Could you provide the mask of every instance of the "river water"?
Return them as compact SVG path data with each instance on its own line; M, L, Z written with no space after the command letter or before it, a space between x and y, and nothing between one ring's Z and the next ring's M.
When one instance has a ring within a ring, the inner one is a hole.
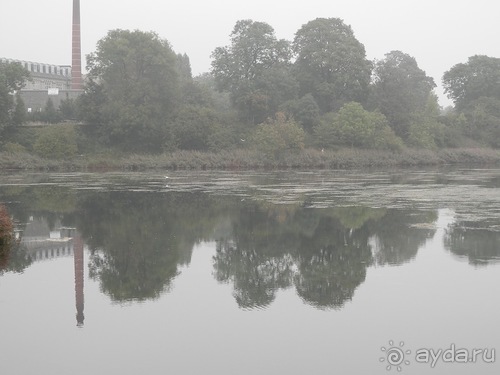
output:
M15 221L20 243L0 260L0 373L8 375L53 374L208 374L227 375L294 374L448 374L498 374L500 370L500 220L500 169L438 169L385 171L194 172L0 174L0 197Z

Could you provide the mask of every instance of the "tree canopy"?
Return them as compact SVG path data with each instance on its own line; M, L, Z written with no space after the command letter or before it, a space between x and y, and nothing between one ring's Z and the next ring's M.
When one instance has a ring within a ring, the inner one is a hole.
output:
M408 129L413 115L424 110L429 96L435 84L432 78L427 76L425 72L419 67L414 57L400 51L392 51L384 56L385 58L376 62L374 69L373 86L371 100L372 104L382 112L387 118L392 128L400 137L407 138L408 134Z
M482 55L470 56L467 63L460 63L455 65L443 75L443 84L445 91L450 99L452 99L459 110L463 109L472 102L482 97L491 97L500 99L500 58L489 57Z
M364 46L355 37L351 27L345 24L340 18L318 18L304 25L296 32L293 44L293 49L297 56L295 64L295 70L300 86L301 95L311 93L323 112L327 112L337 110L344 104L351 101L364 102L368 91L372 66L369 60L367 60Z
M21 151L36 152L34 145L41 134L17 127L27 119L59 124L62 120L82 120L86 126L76 126L78 153L115 150L137 153L154 153L178 150L214 151L242 149L283 159L291 155L291 149L354 147L399 150L404 146L433 149L441 147L500 147L500 58L476 55L450 69L443 76L444 89L456 106L445 113L440 107L434 91L435 83L409 54L396 50L373 62L367 59L364 45L357 40L351 27L338 18L317 18L301 26L291 41L278 38L270 24L246 19L237 21L230 35L228 45L216 48L212 53L211 72L193 77L188 54L174 52L169 43L154 32L112 30L98 42L96 50L88 56L88 72L84 93L76 100L67 98L59 104L49 100L43 111L28 115L19 90L30 74L19 64L0 63L0 147L7 152ZM301 147L289 147L292 142ZM38 146L46 141L40 138Z
M238 109L243 119L250 121L255 124L262 122L268 116L273 114L277 109L276 97L281 95L294 96L294 81L288 73L288 68L291 56L291 51L289 42L277 39L273 28L266 23L249 20L240 20L236 24L230 36L231 42L229 46L216 48L212 54L212 71L218 89L228 91L231 95L232 102ZM287 86L292 88L287 94Z
M357 147L381 149L399 149L402 145L401 141L390 128L385 116L379 112L370 112L364 109L361 104L355 102L345 103L337 113L329 113L324 116L320 124L314 128L314 133L316 142L319 146L328 148L337 145L343 145L351 147Z
M23 106L22 101L16 100L14 94L23 88L26 81L30 79L30 75L28 71L22 67L20 63L0 62L0 134L6 129L19 122L20 120L20 116L19 109L15 107L17 103Z
M459 113L463 114L466 121L461 130L469 137L483 144L494 147L500 147L500 58L477 55L469 57L468 63L458 63L443 75L443 85L448 96L454 101L456 109Z
M157 34L150 32L119 30L113 30L97 43L97 50L88 56L88 78L89 82L84 100L88 120L98 126L97 134L111 144L119 144L128 150L160 150L165 142L167 121L176 107L179 85L178 60L167 41L160 38Z

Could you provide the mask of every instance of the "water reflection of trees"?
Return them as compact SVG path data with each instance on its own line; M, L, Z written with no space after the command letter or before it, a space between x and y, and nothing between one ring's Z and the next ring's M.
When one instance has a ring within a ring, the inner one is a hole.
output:
M380 264L399 264L414 257L418 249L434 231L411 227L412 223L431 223L437 218L434 212L413 212L401 213L395 210L377 209L362 207L346 207L316 210L303 208L298 205L275 205L258 203L241 206L234 219L231 238L219 239L214 260L215 278L221 282L231 282L234 286L234 295L241 308L263 307L273 302L277 290L294 286L299 296L307 303L319 308L340 308L353 297L355 289L365 280L367 267L375 261ZM375 237L378 245L376 249L371 245Z
M303 301L318 308L340 308L353 297L355 291L365 280L367 267L373 264L383 265L388 264L395 265L412 260L418 250L434 232L421 223L434 223L437 212L429 212L360 207L342 207L319 209L307 208L300 204L285 204L281 205L229 197L210 196L200 193L95 192L55 189L51 193L47 187L28 187L11 193L20 204L14 207L15 215L23 220L31 216L46 217L49 223L59 223L76 228L90 249L89 273L91 277L99 281L101 290L115 301L143 300L155 298L169 289L182 268L190 264L193 247L203 241L216 241L217 250L213 260L213 275L220 283L231 283L236 301L241 308L257 308L271 305L279 290L293 288ZM57 208L57 200L63 205Z
M179 266L190 264L192 249L196 243L209 239L215 218L211 219L212 207L207 206L206 200L197 195L160 195L149 193L123 193L116 192L94 195L80 202L77 223L83 237L91 250L90 265L90 276L100 281L102 290L115 301L132 300L141 300L155 298L170 287L173 280L179 273Z
M11 186L3 187L0 192L2 199L9 203L9 211L15 219L16 225L16 229L19 233L23 233L29 221L38 220L47 223L50 230L54 229L56 223L66 224L70 222L71 218L75 211L76 197L76 193L69 189L57 186L43 185L38 186L32 185L26 185L24 186ZM17 242L10 248L8 254L0 255L0 274L3 272L22 272L33 263L34 260L28 248L21 243Z
M4 246L0 246L0 275L6 272L22 273L25 269L31 265L33 261L29 255L25 246L17 242L9 245L8 249Z
M418 251L425 243L429 239L434 235L435 229L428 224L434 223L437 219L437 211L400 210L390 210L379 220L368 222L369 230L372 234L371 243L376 265L399 265L410 261L416 257Z
M500 232L496 230L486 223L462 222L458 222L451 225L447 230L444 239L444 247L459 257L466 258L471 265L478 266L484 266L493 263L497 263L500 259Z

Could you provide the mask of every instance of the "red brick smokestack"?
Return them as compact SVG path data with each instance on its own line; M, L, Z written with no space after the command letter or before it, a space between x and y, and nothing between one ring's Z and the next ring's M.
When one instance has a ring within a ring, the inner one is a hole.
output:
M73 14L72 37L72 76L71 89L78 90L82 90L83 88L82 78L81 55L81 41L80 18L80 0L73 0Z

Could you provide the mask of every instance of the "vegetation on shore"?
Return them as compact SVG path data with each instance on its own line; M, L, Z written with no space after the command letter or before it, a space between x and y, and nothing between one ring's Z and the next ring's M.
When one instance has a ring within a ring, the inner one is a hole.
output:
M169 43L154 32L112 30L98 42L96 51L87 56L87 74L84 93L76 100L65 99L57 109L49 98L43 111L27 111L19 91L30 75L20 64L0 62L0 169L173 169L334 168L485 163L497 163L500 146L500 58L473 55L467 62L455 65L443 75L443 87L456 106L452 108L440 109L434 89L437 84L419 67L415 58L401 51L391 51L377 61L367 60L364 46L355 36L351 27L338 18L317 18L302 26L296 33L293 41L278 39L271 25L250 20L239 20L230 35L230 44L213 50L211 72L193 78L188 55L175 53ZM47 126L25 127L30 122L44 122Z
M243 149L217 152L206 152L181 150L156 155L146 154L127 154L115 155L107 154L83 155L65 160L46 159L24 152L0 152L0 170L49 171L131 171L154 170L241 170L264 169L348 169L378 167L409 167L454 165L495 166L500 165L500 150L480 148L463 148L434 150L426 150L406 149L398 152L378 150L346 149L334 151L328 150L305 149L298 153L286 154L278 158L270 158L256 150L247 150Z

